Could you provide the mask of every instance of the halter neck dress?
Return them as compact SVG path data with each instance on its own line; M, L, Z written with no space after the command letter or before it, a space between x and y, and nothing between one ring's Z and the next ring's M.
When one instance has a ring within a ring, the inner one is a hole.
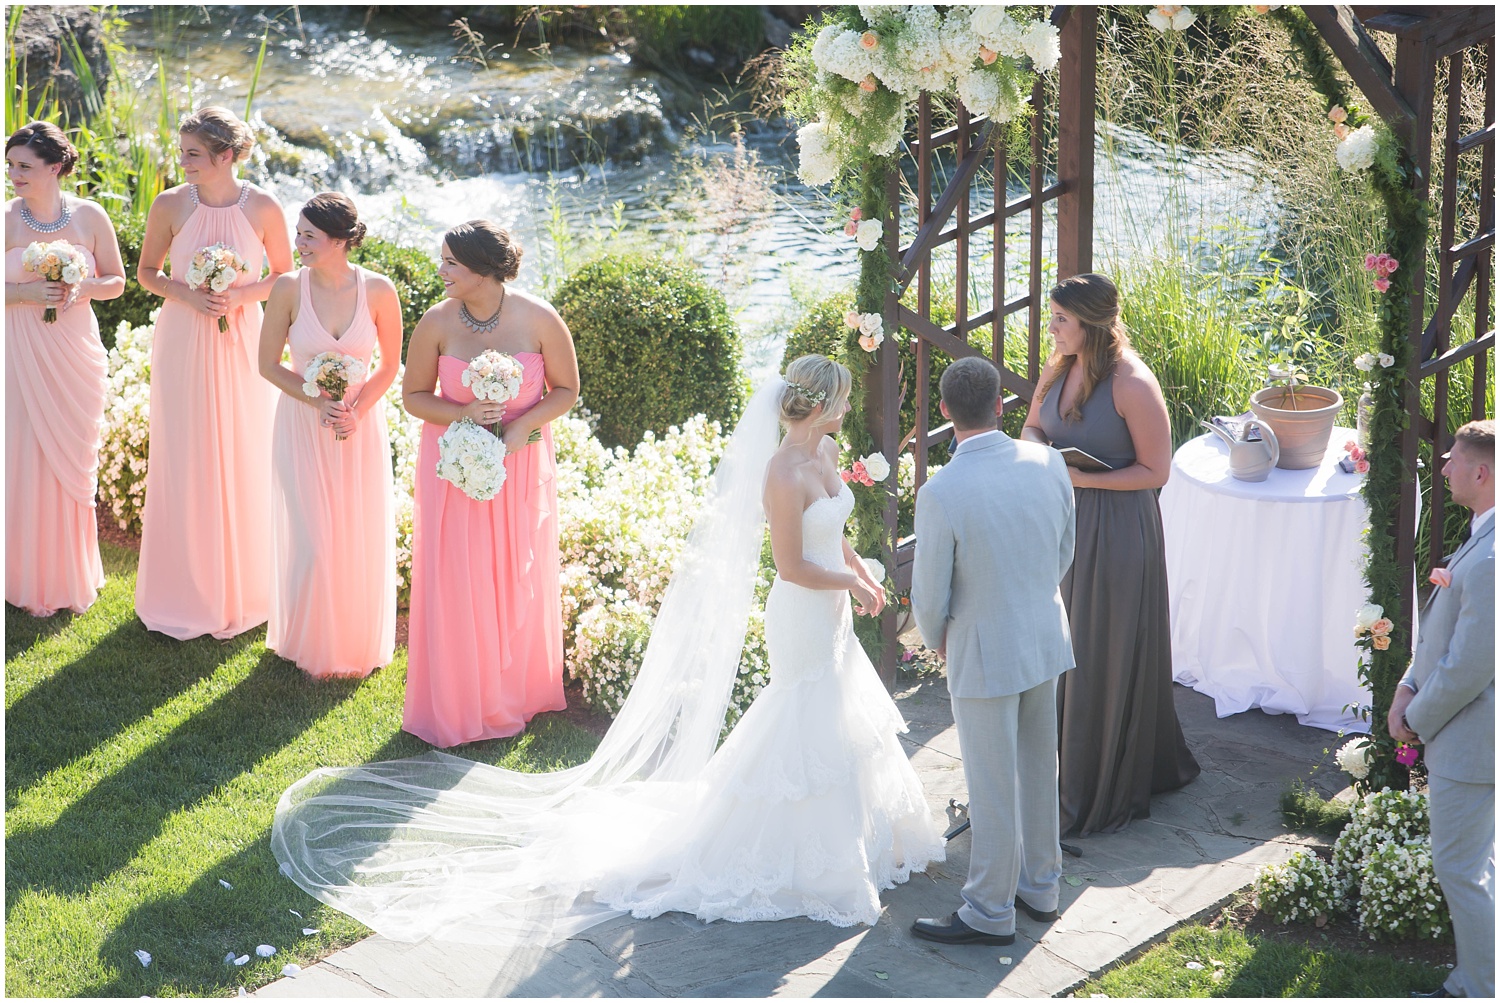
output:
M279 393L272 436L272 573L267 647L315 677L361 677L390 662L394 651L397 589L391 453L384 401L377 401L344 441L322 424L318 409ZM355 316L337 339L322 324L313 305L309 269L298 273L299 309L287 335L294 371L302 373L313 358L329 351L355 357L369 369L377 344L376 326L366 300L367 272L358 268ZM350 386L345 399L357 400L363 383Z
M1074 564L1060 585L1070 622L1076 667L1059 678L1059 790L1061 835L1118 831L1137 818L1150 817L1150 796L1182 787L1197 776L1200 768L1185 743L1173 698L1168 594L1161 519L1155 490L1075 489L1077 527ZM1069 420L1059 412L1064 378L1053 383L1042 406L1042 429L1054 446L1080 448L1118 469L1135 463L1136 454L1128 426L1114 408L1114 374L1099 383L1081 407L1082 420Z
M135 598L137 615L148 628L182 640L207 634L227 639L264 623L269 613L271 428L277 390L259 375L257 354L262 312L259 303L247 303L228 313L229 331L220 332L217 320L173 299L165 301L157 318L152 343L149 454L140 559ZM217 208L199 202L196 186L188 186L195 207L168 250L172 277L183 277L197 250L220 243L232 246L249 268L235 279L236 286L258 282L263 272L266 250L244 211L250 188L244 183L237 203Z
M498 495L487 501L475 501L437 474L437 439L447 427L424 422L416 474L408 666L403 728L439 747L516 735L536 713L566 709L562 683L563 643L555 453L550 426L543 426L542 439L504 457L507 478ZM524 368L520 395L507 403L502 420L511 420L538 404L545 390L544 359L538 352L511 353ZM439 396L463 405L475 397L461 380L469 360L443 354L438 360Z
M86 302L58 312L56 322L44 322L42 304L6 302L5 311L5 391L6 601L40 617L65 609L81 613L93 603L105 579L98 547L95 503L99 449L104 411L107 357L91 305ZM22 270L23 245L5 252L6 280L20 283L41 281L40 275ZM53 234L32 231L30 242L51 242ZM93 253L82 248L91 277L96 271Z

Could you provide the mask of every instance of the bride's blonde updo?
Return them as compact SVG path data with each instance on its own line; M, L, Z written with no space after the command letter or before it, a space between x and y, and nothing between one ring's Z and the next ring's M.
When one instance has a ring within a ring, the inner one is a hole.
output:
M852 380L849 370L839 363L821 355L811 354L797 358L789 365L784 376L787 383L780 398L779 407L781 422L788 424L805 419L821 404L825 414L843 404L850 392Z

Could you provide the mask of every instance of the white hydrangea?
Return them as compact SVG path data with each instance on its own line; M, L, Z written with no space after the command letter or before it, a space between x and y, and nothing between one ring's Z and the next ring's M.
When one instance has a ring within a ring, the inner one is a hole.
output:
M1037 71L1043 73L1049 72L1055 68L1060 58L1060 38L1058 29L1048 21L1039 20L1026 30L1021 40L1021 46Z
M955 75L962 75L979 59L982 42L972 26L972 14L966 16L960 9L954 8L944 20L941 31L941 39L944 55L947 61L946 72Z
M1336 760L1340 768L1357 780L1362 780L1368 776L1372 754L1375 748L1366 736L1356 736L1344 744L1336 754Z
M982 5L975 8L970 18L970 29L983 45L1002 56L1018 58L1026 54L1023 42L1025 33L1020 24L1010 17L1003 5Z
M970 111L982 115L987 115L1000 103L1000 79L994 74L977 70L958 79L957 90L959 98Z
M1365 125L1353 131L1335 147L1335 157L1340 167L1346 170L1358 171L1367 169L1374 164L1377 144L1375 129L1369 125Z
M861 15L867 24L873 25L882 20L903 15L908 10L908 5L863 5L857 5Z
M812 54L815 66L820 70L856 83L860 82L873 73L877 73L880 62L872 52L861 45L861 32L829 26L822 31L814 44Z
M833 148L832 136L825 122L817 121L804 126L798 130L799 158L798 172L801 179L807 185L816 187L832 182L838 174L839 160Z

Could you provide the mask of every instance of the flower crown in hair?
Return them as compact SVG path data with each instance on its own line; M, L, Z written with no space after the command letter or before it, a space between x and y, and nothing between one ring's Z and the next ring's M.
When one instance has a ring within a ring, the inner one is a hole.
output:
M788 381L786 385L796 393L804 397L812 403L819 404L825 401L827 394L825 390L815 390L794 382Z

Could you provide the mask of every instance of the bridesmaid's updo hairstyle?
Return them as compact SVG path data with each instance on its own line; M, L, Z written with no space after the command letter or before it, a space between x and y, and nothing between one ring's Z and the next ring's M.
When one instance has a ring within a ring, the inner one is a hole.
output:
M23 126L9 137L5 146L5 152L18 147L31 149L45 164L60 164L59 177L69 175L78 159L78 152L58 126L49 122L38 121Z
M1085 366L1084 377L1078 397L1063 417L1071 421L1082 421L1082 407L1098 384L1108 378L1130 345L1129 337L1120 316L1119 292L1112 280L1102 274L1088 273L1073 276L1058 283L1049 294L1049 300L1078 319L1085 335L1083 348L1077 356L1065 356L1055 350L1049 361L1053 368L1052 376L1039 388L1038 395L1043 397L1053 384L1067 373L1076 358L1082 360Z
M335 192L324 192L313 197L301 208L301 214L307 222L330 238L346 242L346 249L352 249L360 245L366 233L366 225L359 220L356 205L347 195Z
M217 157L228 151L233 152L233 161L239 161L248 154L254 143L253 134L249 126L227 109L216 106L207 106L183 118L179 126L179 133L193 135L199 138L212 156Z
M445 233L443 239L454 259L472 272L504 282L512 281L518 274L523 252L521 247L506 230L488 220L478 219L459 224Z
M785 374L786 385L783 389L779 403L780 418L784 425L807 418L821 404L824 414L839 407L848 397L852 382L850 372L841 364L816 353L797 358L789 365Z

